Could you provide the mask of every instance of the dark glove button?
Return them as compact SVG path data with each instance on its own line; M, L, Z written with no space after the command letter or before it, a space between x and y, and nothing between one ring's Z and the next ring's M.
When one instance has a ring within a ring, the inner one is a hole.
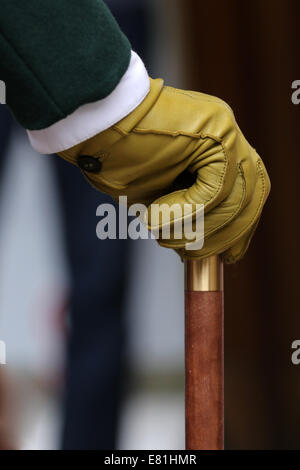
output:
M99 173L101 170L102 165L100 161L95 158L91 156L86 155L82 155L78 157L78 164L81 169L87 172L94 173Z

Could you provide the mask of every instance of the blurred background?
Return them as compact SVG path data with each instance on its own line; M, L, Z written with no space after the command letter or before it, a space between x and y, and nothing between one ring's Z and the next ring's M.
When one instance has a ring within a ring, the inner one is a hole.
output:
M184 356L183 267L176 255L159 247L152 241L99 241L96 237L96 207L109 199L91 189L76 170L55 156L41 157L30 148L25 133L13 123L5 106L0 107L0 340L6 341L8 365L0 366L0 448L43 449L184 449ZM245 135L263 158L272 180L272 191L250 249L242 262L225 269L225 416L227 449L300 449L300 368L291 363L291 343L300 337L300 313L298 297L298 174L300 167L298 155L299 107L291 102L291 83L299 78L298 23L300 4L295 0L254 0L250 2L231 0L207 3L200 0L112 0L107 2L136 51L142 56L151 75L163 77L168 85L200 91L219 96L230 104Z

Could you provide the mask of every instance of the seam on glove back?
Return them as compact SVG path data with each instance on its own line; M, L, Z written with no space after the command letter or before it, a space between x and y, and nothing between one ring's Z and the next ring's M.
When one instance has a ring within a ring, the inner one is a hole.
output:
M261 195L257 209L254 215L245 228L242 230L234 237L224 246L222 251L223 253L231 248L232 244L240 239L244 235L246 234L249 229L252 225L254 220L260 215L262 210L263 204L266 194L266 182L262 165L261 164L261 159L259 159L256 164L257 170L256 170L259 174L260 178L262 182L262 190ZM206 253L202 256L197 254L193 256L199 259L204 256L206 257L211 255L218 254L218 251L212 250ZM238 256L234 257L230 257L230 255L226 255L226 260L227 260L233 263L239 259ZM189 254L188 258L184 252L183 252L182 256L184 260L185 259L192 259L193 255Z
M235 211L231 214L229 218L219 226L215 227L206 233L206 237L210 235L211 235L227 225L233 220L234 220L239 213L242 207L243 203L245 199L246 191L246 182L243 169L242 170L242 165L240 162L238 172L241 175L243 183L243 192L238 206Z
M220 193L223 186L224 177L226 173L228 166L228 158L227 151L226 147L222 138L209 134L201 133L203 132L195 133L191 133L183 131L178 131L174 132L166 130L161 130L140 128L136 127L130 132L141 134L146 134L165 135L171 137L176 137L183 136L191 138L201 140L210 139L220 144L222 148L222 152L224 156L224 166L219 179L218 187L215 193L206 202L205 200L206 205L212 202ZM194 201L187 201L192 203Z

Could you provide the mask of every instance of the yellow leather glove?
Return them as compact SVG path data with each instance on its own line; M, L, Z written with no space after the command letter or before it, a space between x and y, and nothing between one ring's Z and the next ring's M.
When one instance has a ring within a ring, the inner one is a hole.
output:
M90 183L99 190L108 193L116 199L122 195L127 195L129 204L138 202L148 206L153 203L158 204L190 204L192 208L189 215L192 219L196 217L196 204L204 204L204 245L202 249L194 251L186 250L186 243L190 243L191 239L158 239L160 245L175 249L182 258L200 258L215 254L222 253L226 262L234 262L243 256L257 225L265 202L270 190L270 182L263 163L257 153L247 142L236 123L232 110L226 103L215 97L196 92L179 90L164 86L161 79L151 80L151 91L143 102L128 116L107 130L84 142L59 154L69 161L79 166ZM151 205L148 209L149 215L149 224L151 227L151 209Z

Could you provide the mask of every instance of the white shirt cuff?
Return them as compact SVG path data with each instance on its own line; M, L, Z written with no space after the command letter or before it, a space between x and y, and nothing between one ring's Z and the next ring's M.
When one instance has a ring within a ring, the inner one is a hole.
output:
M42 154L58 153L74 146L90 138L107 129L122 119L135 109L144 99L150 91L150 82L148 74L142 60L134 51L132 51L130 63L128 69L115 89L105 98L93 103L89 103L81 106L71 114L65 118L42 130L33 130L27 131L31 144L36 151Z

